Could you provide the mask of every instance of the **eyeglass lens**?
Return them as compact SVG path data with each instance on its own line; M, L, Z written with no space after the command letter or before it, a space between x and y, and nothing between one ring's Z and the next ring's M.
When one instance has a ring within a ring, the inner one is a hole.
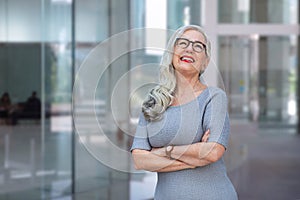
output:
M193 50L197 52L200 52L204 50L205 49L205 45L200 42L193 42L187 39L183 38L179 38L178 37L177 42L176 44L180 47L184 49L188 47L191 42L192 44Z

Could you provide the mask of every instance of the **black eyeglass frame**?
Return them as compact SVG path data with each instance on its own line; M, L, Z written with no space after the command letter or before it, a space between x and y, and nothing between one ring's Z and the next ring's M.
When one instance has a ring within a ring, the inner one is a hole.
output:
M190 44L191 43L192 43L192 47L194 51L200 53L204 50L205 50L205 53L207 49L206 48L206 44L203 43L199 41L195 41L195 42L189 40L185 38L176 38L175 43L175 45L179 46L178 43L179 40L184 40L188 42L188 45L184 48L183 49L187 48ZM196 51L194 47L194 44L198 44L196 43L203 45L204 49L203 50L199 51Z

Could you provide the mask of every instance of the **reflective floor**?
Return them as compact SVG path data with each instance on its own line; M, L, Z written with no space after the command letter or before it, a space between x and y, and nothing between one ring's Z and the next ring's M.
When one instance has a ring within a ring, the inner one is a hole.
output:
M247 156L245 162L236 170L231 171L229 174L235 185L239 195L240 199L246 200L257 199L276 199L280 200L285 199L292 199L290 200L300 199L300 153L300 134L295 134L294 129L267 128L261 129L257 128L257 132L251 131L255 127L247 125L235 124L232 131L237 140L244 145L244 152L246 151Z
M153 198L156 177L155 173L130 174L113 172L104 166L96 165L99 169L94 169L99 171L97 176L86 180L81 179L77 182L78 192L74 195L70 195L71 188L70 155L70 137L65 134L49 134L45 144L41 144L40 126L33 124L22 124L15 127L1 126L0 139L0 161L1 166L0 177L0 199L28 199L32 200L36 199L81 200L104 199L102 200L121 199L140 200ZM300 199L300 135L294 134L292 130L286 128L281 129L269 127L261 129L256 125L248 122L232 121L232 135L226 157L228 173L239 194L239 199L246 200L275 199ZM46 150L52 149L52 151L41 152L41 145L47 146ZM81 169L80 165L90 165L91 162L78 163L77 168ZM80 171L81 177L88 176L89 172ZM76 156L84 156L83 151Z

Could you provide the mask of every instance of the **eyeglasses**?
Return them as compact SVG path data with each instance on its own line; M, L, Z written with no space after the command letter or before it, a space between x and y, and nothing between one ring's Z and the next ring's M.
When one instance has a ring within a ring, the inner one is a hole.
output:
M203 43L198 41L194 42L191 41L187 39L183 38L177 38L175 44L179 47L183 49L187 48L190 44L191 43L192 43L192 47L194 51L199 53L203 51L204 50L206 50L206 45Z

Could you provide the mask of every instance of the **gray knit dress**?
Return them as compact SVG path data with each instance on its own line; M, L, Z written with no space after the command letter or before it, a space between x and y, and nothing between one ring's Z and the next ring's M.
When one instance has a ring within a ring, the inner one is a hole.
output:
M171 106L167 108L161 120L153 122L146 121L141 113L131 150L136 149L150 150L154 147L164 147L170 145L187 145L201 141L204 132L210 128L210 134L208 142L217 142L227 148L230 130L227 108L227 98L224 91L216 87L208 87L195 99L188 103L178 106ZM216 162L205 166L192 169L188 169L172 172L164 172L158 173L158 179L155 192L155 200L237 200L237 194L233 186L226 173L226 169L223 158Z

